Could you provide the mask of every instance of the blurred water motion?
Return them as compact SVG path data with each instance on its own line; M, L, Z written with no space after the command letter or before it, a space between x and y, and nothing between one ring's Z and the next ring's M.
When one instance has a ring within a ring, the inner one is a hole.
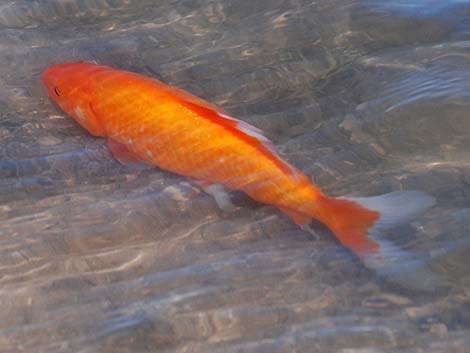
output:
M0 352L407 352L466 352L470 344L470 239L470 132L469 107L470 3L466 1L296 0L211 1L207 0L160 2L145 0L4 0L0 6L0 327ZM38 77L48 65L71 60L90 60L154 77L186 89L265 131L284 157L308 174L312 180L333 195L373 195L401 189L422 189L437 198L437 206L410 224L387 234L394 243L416 256L401 265L416 283L372 272L321 228L316 241L273 208L254 203L240 194L233 195L238 210L230 213L220 211L212 199L183 178L158 170L133 170L116 163L102 140L91 137L48 100ZM420 272L436 276L445 286L422 286Z

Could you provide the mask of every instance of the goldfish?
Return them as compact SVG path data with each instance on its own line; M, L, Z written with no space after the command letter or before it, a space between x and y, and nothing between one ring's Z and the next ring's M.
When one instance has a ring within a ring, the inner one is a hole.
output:
M393 244L373 236L383 229L407 222L434 204L434 199L422 191L400 191L382 195L362 198L330 197L313 184L307 176L277 153L273 144L260 129L244 121L233 117L223 109L183 90L149 77L89 62L71 62L51 66L44 71L42 79L50 97L64 111L93 136L107 138L109 148L117 159L124 162L140 162L187 177L203 186L222 185L229 190L241 191L258 202L274 206L284 213L299 226L306 227L314 219L326 225L341 243L362 258L375 254L383 254L391 249L396 250Z

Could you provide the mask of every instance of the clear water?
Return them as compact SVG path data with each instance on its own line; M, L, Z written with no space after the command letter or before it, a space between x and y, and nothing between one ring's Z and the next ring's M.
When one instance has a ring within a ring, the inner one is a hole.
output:
M120 0L2 0L0 7L0 352L345 352L470 352L470 56L470 2L459 0L324 0L316 1L290 0L184 0L178 1ZM336 242L329 232L321 232L319 241L296 227L282 213L235 193L236 212L221 212L213 200L182 178L159 170L131 170L112 159L103 140L91 137L49 102L39 80L40 73L51 64L82 58L160 78L224 107L228 112L263 129L285 157L311 177L314 182L333 195L372 195L400 189L421 189L437 198L437 206L408 225L389 234L395 243L411 252L445 286L423 288L413 266L403 266L398 272L412 276L417 283L377 275Z

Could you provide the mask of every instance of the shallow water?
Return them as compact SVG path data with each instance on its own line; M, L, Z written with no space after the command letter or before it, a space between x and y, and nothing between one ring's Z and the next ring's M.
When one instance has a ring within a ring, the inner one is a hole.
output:
M0 5L0 265L0 352L468 352L470 327L470 156L470 1L387 1L319 0L185 1L159 2L147 0L4 0ZM259 205L239 194L233 195L237 211L221 212L213 200L183 178L158 170L133 170L114 161L103 140L88 135L48 100L39 80L40 73L51 64L72 60L90 60L155 77L183 88L225 108L230 113L261 128L273 140L281 154L331 195L373 195L401 189L422 189L437 198L437 205L411 223L387 235L414 258L398 266L395 274L381 275L369 269L323 229L317 241L271 207ZM422 285L433 275L442 285Z

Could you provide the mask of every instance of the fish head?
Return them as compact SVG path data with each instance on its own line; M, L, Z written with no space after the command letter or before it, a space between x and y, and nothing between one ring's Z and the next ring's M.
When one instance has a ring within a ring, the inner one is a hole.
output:
M45 86L51 99L57 103L61 109L71 116L74 120L89 132L96 136L104 136L105 134L103 121L97 116L93 107L93 93L90 86L90 81L94 73L106 67L91 63L83 62L71 62L67 63L54 65L46 69L42 75L42 79Z

